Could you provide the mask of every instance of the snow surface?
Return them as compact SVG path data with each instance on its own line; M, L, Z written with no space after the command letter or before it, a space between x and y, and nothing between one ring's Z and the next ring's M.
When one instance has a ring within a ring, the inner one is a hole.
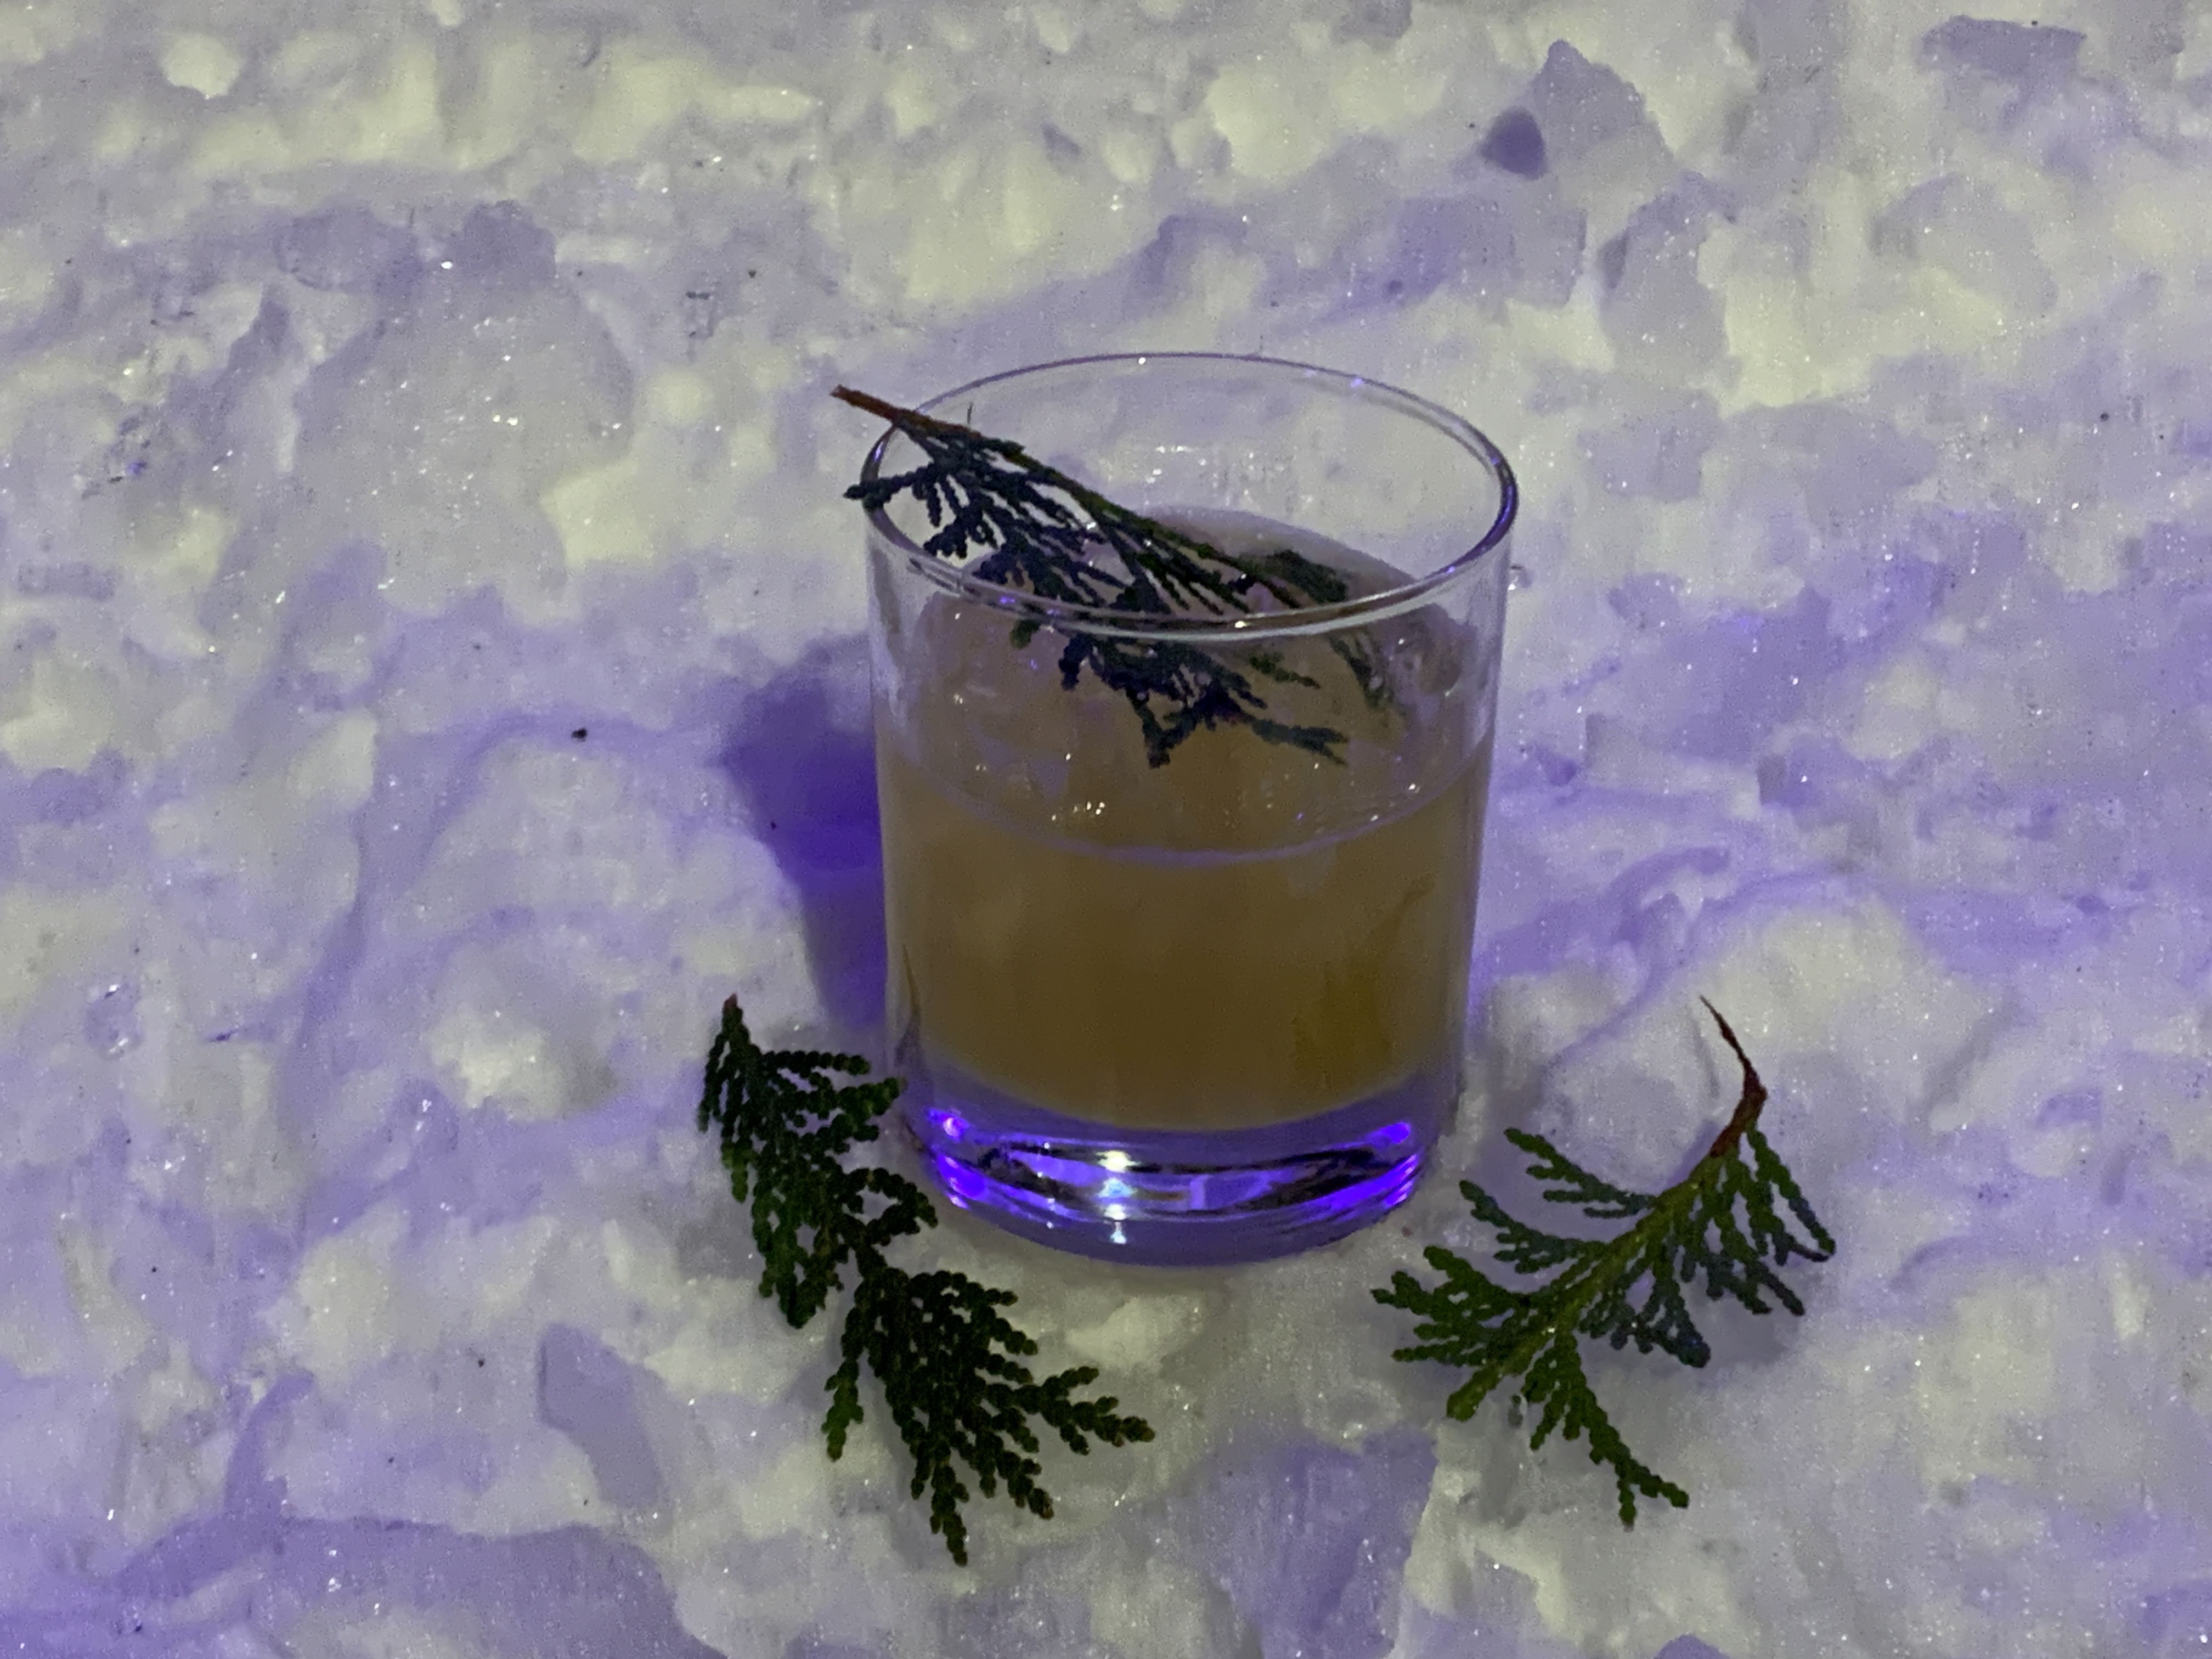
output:
M1918 0L1036 0L1032 3L9 0L0 27L0 1655L1250 1659L2181 1655L2212 1635L2212 11L2185 0L2007 0L1971 19ZM900 397L1054 355L1141 347L1267 350L1404 383L1497 433L1526 484L1480 951L1470 1098L1444 1162L1525 1201L1495 1132L1534 1125L1624 1182L1664 1182L1727 1108L1730 1075L1694 998L1729 1013L1776 1088L1770 1127L1844 1245L1798 1321L1717 1317L1709 1370L1601 1352L1592 1374L1632 1446L1695 1498L1622 1534L1608 1479L1569 1445L1532 1455L1498 1411L1445 1423L1446 1373L1389 1359L1407 1324L1364 1295L1429 1239L1482 1243L1446 1180L1385 1227L1313 1257L1231 1273L1137 1274L1048 1256L954 1218L936 1257L1016 1289L1049 1366L1091 1360L1160 1438L1135 1452L1049 1457L1052 1522L979 1504L971 1571L928 1536L878 1407L834 1468L819 1450L827 1324L793 1335L756 1295L748 1235L689 1116L714 1007L734 991L766 1034L868 1042L881 981L853 477L871 428L823 394L840 380Z

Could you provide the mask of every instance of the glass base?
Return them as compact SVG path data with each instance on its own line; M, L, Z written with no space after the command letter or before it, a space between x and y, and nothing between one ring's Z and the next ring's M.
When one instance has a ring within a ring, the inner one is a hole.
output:
M941 1075L913 1090L902 1106L904 1127L950 1200L1009 1232L1054 1248L1109 1261L1153 1266L1218 1266L1285 1255L1328 1243L1373 1223L1412 1194L1450 1098L1434 1086L1400 1088L1334 1111L1288 1123L1210 1133L1120 1127L1057 1116L971 1085L950 1089Z

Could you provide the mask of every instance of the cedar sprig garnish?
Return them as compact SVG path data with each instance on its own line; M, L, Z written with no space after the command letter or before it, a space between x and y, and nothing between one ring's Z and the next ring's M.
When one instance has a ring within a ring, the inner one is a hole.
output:
M1509 1290L1440 1246L1423 1252L1444 1280L1431 1289L1401 1270L1375 1299L1419 1316L1418 1345L1395 1351L1399 1360L1437 1360L1471 1371L1446 1402L1449 1415L1465 1421L1499 1388L1517 1377L1511 1420L1536 1412L1532 1451L1556 1430L1568 1441L1587 1436L1589 1459L1614 1471L1623 1525L1633 1526L1638 1494L1686 1507L1688 1493L1634 1457L1598 1402L1583 1371L1578 1343L1583 1336L1662 1352L1694 1368L1707 1364L1711 1349L1692 1319L1686 1292L1702 1278L1709 1300L1732 1299L1758 1315L1777 1304L1802 1316L1804 1304L1776 1271L1794 1258L1826 1261L1836 1249L1794 1178L1757 1127L1768 1092L1729 1024L1708 1000L1705 1005L1743 1071L1741 1099L1729 1121L1684 1180L1656 1195L1621 1188L1577 1164L1540 1134L1510 1128L1506 1137L1526 1154L1547 1201L1574 1206L1592 1220L1632 1223L1613 1239L1555 1237L1515 1219L1478 1184L1461 1183L1475 1218L1496 1231L1498 1257L1521 1274L1558 1273L1530 1291Z
M870 1073L861 1057L818 1051L759 1049L732 997L708 1059L697 1127L717 1129L734 1198L750 1205L753 1237L763 1264L759 1289L797 1329L823 1310L849 1267L855 1284L839 1340L842 1362L824 1386L832 1398L823 1425L829 1457L840 1458L850 1428L862 1420L861 1368L873 1374L915 1467L909 1495L930 1499L930 1523L957 1564L967 1565L967 1528L960 1508L972 1496L957 1466L965 1465L987 1498L1003 1482L1013 1504L1042 1518L1053 1515L1030 1419L1040 1420L1078 1455L1094 1439L1116 1446L1153 1437L1143 1419L1115 1414L1115 1398L1076 1399L1099 1373L1086 1365L1036 1381L1019 1358L1036 1353L1037 1343L1004 1317L1016 1296L951 1272L908 1273L886 1258L888 1246L937 1223L933 1205L913 1182L883 1167L848 1167L843 1159L854 1146L878 1138L878 1120L901 1092L897 1079L840 1084Z
M1022 446L840 386L831 395L890 423L923 453L921 466L851 486L844 494L873 512L904 493L919 499L933 527L922 550L947 561L976 557L969 571L981 581L1033 593L1043 600L1141 617L1225 617L1249 611L1256 589L1291 609L1340 602L1351 591L1344 574L1287 548L1240 557L1120 505L1030 454ZM1149 764L1164 765L1174 750L1200 729L1245 725L1261 738L1340 762L1345 733L1331 726L1288 723L1271 716L1256 678L1311 688L1316 683L1265 651L1246 655L1251 674L1206 650L1170 640L1126 641L1057 621L1049 625L1065 640L1057 665L1064 687L1073 689L1086 669L1130 704L1140 724ZM1334 635L1330 642L1372 708L1388 706L1389 690L1372 653L1362 641ZM1013 644L1025 647L1044 624L1027 619L1013 628Z

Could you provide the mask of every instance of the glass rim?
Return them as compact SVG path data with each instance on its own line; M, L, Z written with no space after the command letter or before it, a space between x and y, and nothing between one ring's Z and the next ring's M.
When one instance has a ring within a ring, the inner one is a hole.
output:
M915 544L879 507L867 511L870 533L904 556L909 568L946 592L1011 612L1023 621L1053 628L1063 624L1100 637L1140 640L1170 637L1189 643L1224 643L1328 633L1349 626L1386 620L1423 605L1432 594L1468 574L1482 559L1503 545L1517 516L1518 489L1511 466L1498 446L1472 423L1442 406L1372 378L1289 360L1253 355L1170 351L1090 355L1032 364L979 378L930 398L916 408L925 414L990 386L1054 371L1089 367L1143 367L1151 362L1235 365L1288 371L1333 385L1338 392L1415 417L1458 443L1489 471L1498 489L1498 506L1488 527L1471 546L1429 573L1359 598L1283 611L1206 615L1137 613L1043 598L1028 590L983 580ZM891 427L870 448L862 465L861 482L869 484L879 477L886 448L900 434Z

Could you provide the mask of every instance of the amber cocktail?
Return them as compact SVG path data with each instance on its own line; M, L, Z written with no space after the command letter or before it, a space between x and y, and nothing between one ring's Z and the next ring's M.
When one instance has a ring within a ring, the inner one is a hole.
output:
M1164 1264L1242 1260L1305 1248L1362 1226L1405 1198L1457 1097L1514 488L1494 447L1457 417L1369 381L1267 360L1162 356L1046 365L934 399L930 412L1007 438L1117 501L1236 556L1290 550L1344 579L1337 603L1140 617L1056 604L981 582L919 550L929 526L920 508L896 501L871 519L878 775L885 870L890 1028L908 1128L950 1196L1015 1231L1082 1252ZM1067 640L1103 631L1141 650L1198 651L1264 685L1269 720L1338 735L1324 753L1228 721L1150 754L1127 694L1061 669ZM870 458L871 476L902 467L896 435Z

